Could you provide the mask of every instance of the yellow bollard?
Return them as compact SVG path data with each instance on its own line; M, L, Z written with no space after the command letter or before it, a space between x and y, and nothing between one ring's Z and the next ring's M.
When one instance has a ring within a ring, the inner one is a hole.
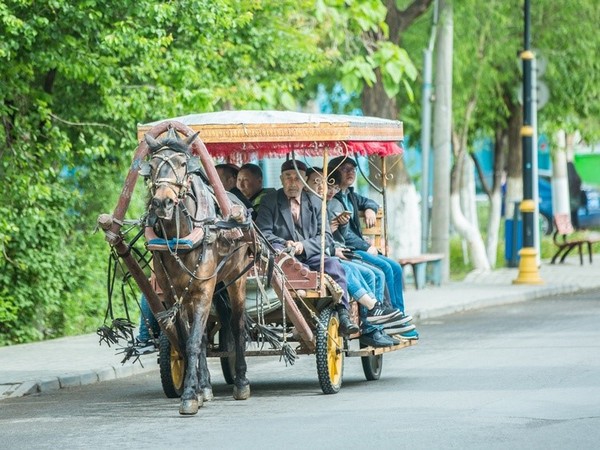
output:
M524 247L519 252L520 257L519 268L519 273L517 278L513 280L513 284L544 284L544 282L539 275L537 263L537 253L535 247ZM533 212L535 208L534 201L529 199L521 201L520 210L522 212Z

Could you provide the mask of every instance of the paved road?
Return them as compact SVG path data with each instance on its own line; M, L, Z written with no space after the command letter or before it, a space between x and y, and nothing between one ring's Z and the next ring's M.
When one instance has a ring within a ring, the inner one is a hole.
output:
M0 447L5 449L22 448L171 448L292 449L308 448L349 449L409 449L466 448L587 449L598 448L600 434L600 290L566 298L553 297L429 320L420 326L423 339L418 346L385 356L382 380L366 383L358 358L347 359L344 386L339 395L321 395L312 358L304 357L293 367L286 367L276 360L254 358L249 362L253 396L248 402L232 401L229 387L222 383L218 366L212 365L217 400L206 405L197 416L181 418L177 412L177 401L164 398L156 372L129 378L26 397L6 400L0 404Z

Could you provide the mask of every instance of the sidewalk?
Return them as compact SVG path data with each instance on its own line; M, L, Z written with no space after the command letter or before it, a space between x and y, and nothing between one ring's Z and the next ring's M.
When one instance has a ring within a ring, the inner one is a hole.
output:
M125 377L157 369L156 354L145 355L141 358L143 365L128 362L123 365L115 347L100 346L98 336L93 334L0 348L0 400ZM406 300L406 310L419 321L468 310L524 301L551 295L567 295L581 290L600 289L600 263L580 265L577 257L559 265L550 265L545 261L538 272L544 281L544 285L513 285L512 281L518 276L518 269L499 269L489 272L471 272L463 282L448 282L439 287L428 286L418 292L407 285Z

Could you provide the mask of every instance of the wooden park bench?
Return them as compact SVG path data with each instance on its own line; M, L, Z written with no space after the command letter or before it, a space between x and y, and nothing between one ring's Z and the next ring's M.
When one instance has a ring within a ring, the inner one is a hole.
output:
M443 254L422 254L415 256L400 258L398 260L402 267L410 265L412 268L415 286L416 290L424 288L427 282L431 283L437 286L441 285L442 271L442 260L444 256Z
M580 264L583 265L583 246L587 246L590 264L592 263L592 244L600 242L600 234L594 233L578 233L576 234L571 222L569 213L554 214L555 231L553 235L553 239L554 243L558 248L551 260L551 264L554 264L557 258L561 255L560 263L563 263L568 254L575 248L578 249Z

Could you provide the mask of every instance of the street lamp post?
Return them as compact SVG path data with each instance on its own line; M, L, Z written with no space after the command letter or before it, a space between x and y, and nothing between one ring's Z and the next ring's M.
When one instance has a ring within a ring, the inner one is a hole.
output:
M523 124L521 130L523 153L523 199L520 206L523 220L523 247L520 251L519 273L517 278L513 280L513 284L542 284L543 280L539 277L537 262L537 252L534 239L534 213L537 207L533 199L533 143L534 129L532 125L532 79L532 62L534 55L530 48L530 0L524 0L524 48L520 55L523 66Z

